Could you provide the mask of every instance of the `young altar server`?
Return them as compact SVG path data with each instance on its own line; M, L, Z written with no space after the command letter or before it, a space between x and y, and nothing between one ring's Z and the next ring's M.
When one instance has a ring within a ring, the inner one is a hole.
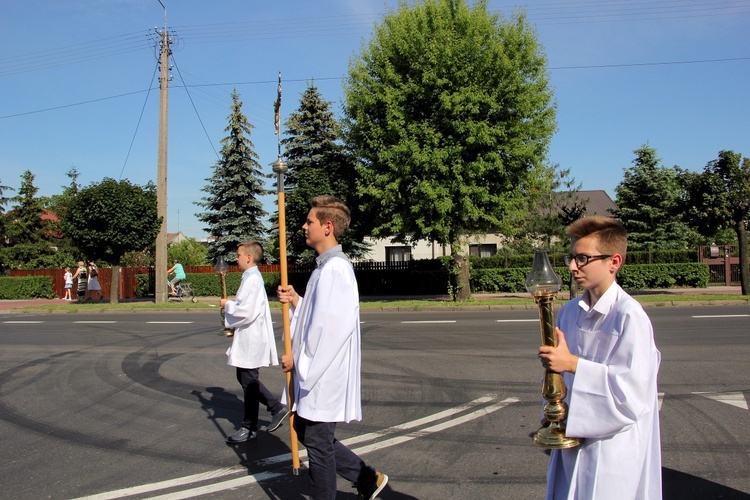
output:
M259 404L263 403L271 414L271 422L266 429L271 432L276 430L289 413L288 408L279 401L259 380L259 368L278 364L276 347L267 295L265 291L263 278L256 265L263 259L263 250L261 245L253 240L239 244L237 252L238 267L244 272L234 301L221 298L220 304L225 313L225 327L235 329L232 344L226 352L228 365L236 367L236 377L243 389L244 397L244 415L241 427L236 433L226 438L227 444L236 444L257 438Z
M577 284L586 291L583 295L563 305L557 317L558 347L541 346L539 352L543 367L562 374L568 390L566 400L569 406L566 427L566 436L585 438L581 446L551 452L547 475L547 499L660 499L662 495L660 435L657 386L657 377L661 356L655 345L651 322L641 306L614 281L625 259L628 238L623 226L614 219L603 217L585 217L570 225L566 232L571 238L570 255L565 259Z
M308 282L304 297L297 294L292 286L278 288L278 298L283 303L290 303L292 310L291 332L293 354L282 356L282 367L286 373L293 370L295 425L299 440L307 449L309 461L309 480L311 497L316 500L335 500L337 474L356 484L360 498L375 499L387 484L388 477L369 466L360 458L334 437L336 423L361 420L360 377L361 365L359 303L358 288L352 265L337 241L350 224L350 212L344 203L332 196L318 196L313 199L309 213L303 227L307 244L317 252L317 265Z

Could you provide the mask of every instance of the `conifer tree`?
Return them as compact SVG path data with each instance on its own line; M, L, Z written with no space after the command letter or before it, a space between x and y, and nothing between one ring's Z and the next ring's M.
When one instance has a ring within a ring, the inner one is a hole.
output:
M205 180L209 183L201 190L208 194L197 204L206 210L195 215L207 225L205 229L215 240L209 244L209 260L213 261L218 256L228 256L230 260L235 260L237 244L246 240L256 240L264 243L266 229L263 221L267 214L263 208L260 197L269 193L264 186L264 176L250 137L253 126L242 112L242 102L235 88L231 96L233 101L228 119L228 125L225 130L229 134L221 141L222 146L220 158L213 168L213 175Z
M49 221L43 218L44 208L41 198L37 196L38 189L34 184L35 176L28 170L21 175L21 184L16 196L9 199L14 204L12 208L6 215L6 224L2 250L0 250L0 265L4 268L32 269L37 268L54 267L60 264L55 258L54 246L52 242L55 232Z
M367 246L360 241L362 236L360 229L364 220L357 212L358 204L355 199L355 170L340 141L340 130L335 120L330 101L325 101L314 83L309 83L301 98L299 108L291 114L286 123L286 137L282 142L285 148L285 159L289 169L285 179L288 258L293 261L304 262L314 259L315 254L306 244L302 227L310 208L310 200L315 196L327 194L336 196L347 204L352 212L352 225L340 242L349 256L361 255Z
M615 189L616 195L616 203L619 208L616 214L628 232L628 247L632 250L663 249L681 249L693 244L698 236L696 232L691 230L681 219L679 211L682 192L678 179L679 169L661 166L655 149L646 144L633 152L637 156L633 161L633 167L625 170L623 179Z

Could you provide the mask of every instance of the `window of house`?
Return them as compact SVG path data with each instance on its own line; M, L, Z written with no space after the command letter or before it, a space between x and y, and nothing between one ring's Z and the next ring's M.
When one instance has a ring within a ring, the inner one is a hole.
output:
M411 246L390 246L385 248L386 252L386 262L403 262L411 260Z
M469 254L473 256L482 257L491 257L497 253L497 244L469 244Z

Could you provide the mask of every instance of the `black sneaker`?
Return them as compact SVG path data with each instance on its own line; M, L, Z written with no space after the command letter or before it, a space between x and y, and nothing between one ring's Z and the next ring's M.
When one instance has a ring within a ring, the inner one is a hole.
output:
M229 444L236 444L246 442L246 441L256 439L257 433L246 428L242 427L236 432L232 435L226 438L225 441Z
M384 489L388 482L388 476L380 472L375 471L375 475L374 482L364 485L357 484L358 495L358 499L372 500L376 499L378 494Z
M287 406L285 404L280 410L273 414L271 421L266 428L266 432L273 432L277 430L282 424L285 419L289 416L290 412Z

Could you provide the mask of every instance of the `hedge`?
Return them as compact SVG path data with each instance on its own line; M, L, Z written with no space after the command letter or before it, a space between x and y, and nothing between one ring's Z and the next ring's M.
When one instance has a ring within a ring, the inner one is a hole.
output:
M49 299L54 298L52 279L50 276L25 276L21 277L0 277L0 300L22 300L38 298L44 298Z
M625 265L618 274L618 283L626 290L661 289L687 287L692 288L707 288L709 281L709 268L707 264L699 263L684 263L680 264ZM527 268L501 269L473 269L471 283L473 292L503 292L512 293L525 291L525 280L531 270ZM561 277L562 285L562 290L567 290L570 279L570 271L566 268L556 267L555 272Z
M693 263L698 261L698 252L694 249L686 250L662 250L642 251L629 251L626 255L626 265L644 264ZM514 254L502 252L490 257L469 256L472 269L501 269L530 267L533 262L533 254ZM549 256L551 262L555 265L562 266L565 253L551 252Z
M221 287L219 278L216 274L208 273L186 273L186 278L184 282L190 283L196 296L221 296ZM153 282L149 284L149 276L146 274L135 275L137 280L136 297L145 297L154 295ZM267 294L275 296L277 288L280 282L280 277L279 273L262 273L263 279ZM231 272L226 274L226 280L227 294L230 296L235 295L240 285L242 273L236 272Z

